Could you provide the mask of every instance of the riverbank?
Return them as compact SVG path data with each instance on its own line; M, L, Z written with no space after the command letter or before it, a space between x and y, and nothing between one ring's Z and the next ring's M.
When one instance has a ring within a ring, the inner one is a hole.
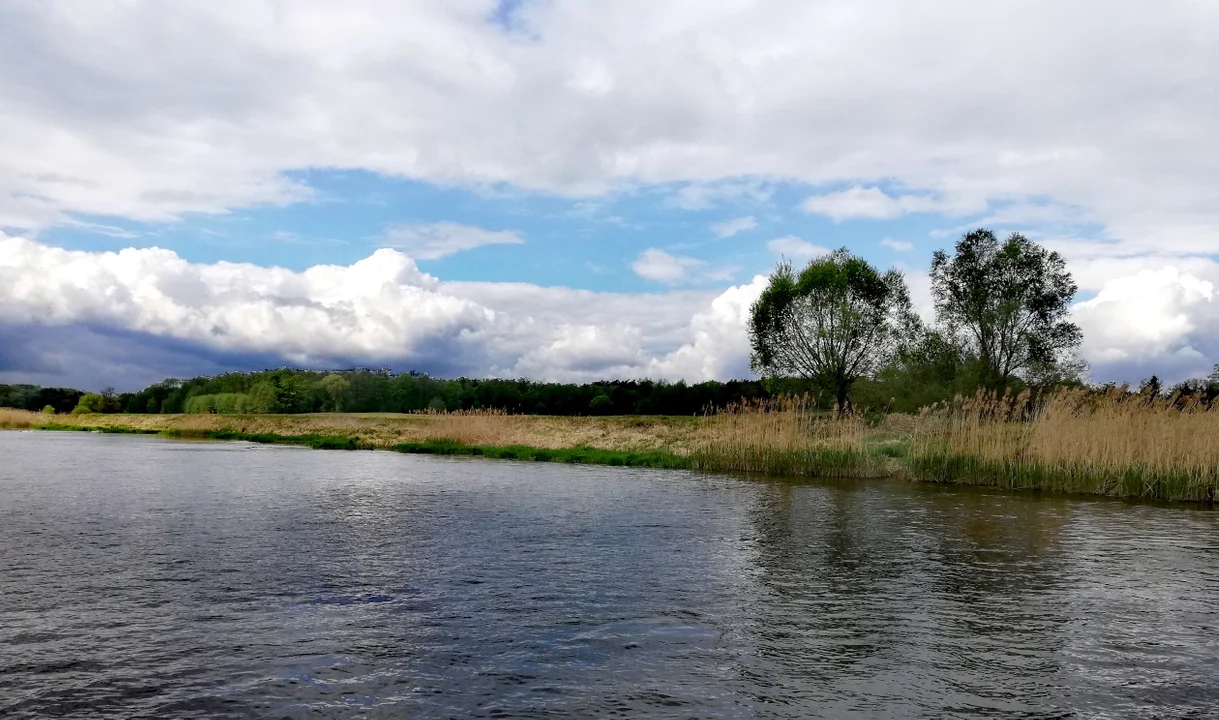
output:
M930 408L917 416L893 415L874 421L809 412L799 403L732 408L707 417L558 417L471 413L427 415L343 414L234 416L224 415L49 415L0 409L0 427L164 434L168 436L300 445L322 449L380 449L411 453L484 456L494 458L805 476L875 478L995 487L1003 489L1213 503L1219 496L1219 412L1106 396L1063 393L1026 418L1021 399L978 396L944 408Z

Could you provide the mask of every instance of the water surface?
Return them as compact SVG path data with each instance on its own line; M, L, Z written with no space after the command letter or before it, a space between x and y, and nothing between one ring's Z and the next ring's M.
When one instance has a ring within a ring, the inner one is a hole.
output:
M4 432L0 434L0 717L763 717L1209 717L1219 714L1219 515L1206 509L1017 495L886 482L788 483L692 473L330 451L94 434Z

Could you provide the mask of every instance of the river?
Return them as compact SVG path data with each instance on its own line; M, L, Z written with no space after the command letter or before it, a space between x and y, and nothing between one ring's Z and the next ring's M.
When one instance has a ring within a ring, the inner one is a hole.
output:
M1203 508L1026 495L892 482L788 482L683 472L346 452L82 433L0 432L0 716L93 718L520 717L1209 717L1219 715L1219 513Z

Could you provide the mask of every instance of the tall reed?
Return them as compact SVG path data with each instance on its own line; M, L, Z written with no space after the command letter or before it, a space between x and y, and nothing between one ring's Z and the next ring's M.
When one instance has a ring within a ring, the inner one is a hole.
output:
M1196 401L1132 394L1122 387L1102 393L1086 390L1060 391L1035 400L1027 394L1017 395L983 393L922 411L908 466L922 480L1117 496L1214 502L1219 486L1219 413Z
M808 396L738 403L700 417L540 417L481 411L414 415L344 414L282 416L162 415L72 415L71 425L110 431L164 431L215 436L226 432L280 438L350 439L353 447L499 448L494 455L528 457L526 450L572 451L589 461L635 454L658 466L789 475L852 477L902 476L910 480L1116 496L1212 502L1219 498L1219 407L1212 410L1195 400L1141 396L1120 387L1103 393L1087 390L1065 391L1042 396L982 393L926 408L916 416L891 415L874 424L857 415L819 411ZM66 427L39 413L0 409L0 428Z
M40 422L45 422L46 416L28 411L8 408L0 408L0 428L11 429L24 429L29 428Z
M886 474L884 455L866 450L869 438L873 433L858 415L820 412L808 395L770 400L745 401L720 409L708 417L691 445L690 454L693 466L700 469L791 475L806 475L848 477L874 477Z

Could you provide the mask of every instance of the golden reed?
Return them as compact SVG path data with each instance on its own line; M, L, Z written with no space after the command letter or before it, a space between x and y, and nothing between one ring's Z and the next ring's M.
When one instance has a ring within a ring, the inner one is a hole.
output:
M1035 400L1027 392L1018 395L982 393L920 412L909 465L923 479L1116 496L1203 501L1215 501L1219 484L1219 408L1211 409L1197 399L1138 395L1123 386L1100 393L1084 389L1060 391Z
M928 407L916 415L891 415L872 423L857 415L819 411L808 396L736 403L700 417L568 417L511 415L493 410L405 415L343 414L231 416L213 415L49 415L0 408L0 427L29 428L59 422L76 426L195 432L234 430L247 433L356 437L373 447L392 447L398 443L443 440L471 446L526 446L550 449L574 448L668 453L694 469L840 477L901 477L922 481L1114 496L1213 502L1219 495L1219 411L1192 399L1139 396L1122 387L1103 392L1073 390L1044 395L983 393Z

